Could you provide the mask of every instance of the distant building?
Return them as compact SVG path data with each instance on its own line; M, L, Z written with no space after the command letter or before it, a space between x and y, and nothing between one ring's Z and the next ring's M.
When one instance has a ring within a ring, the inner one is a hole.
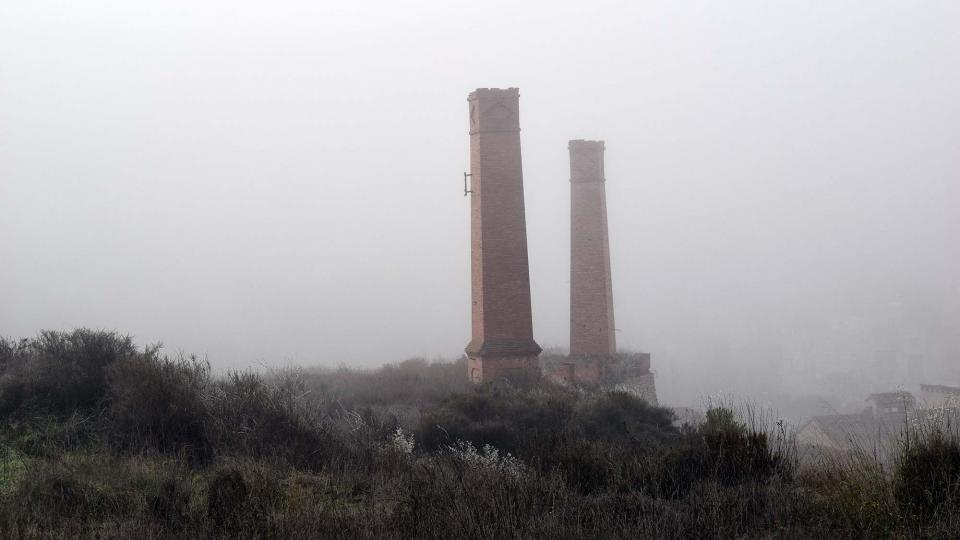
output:
M866 400L874 417L879 417L888 414L905 414L908 410L912 410L916 408L916 399L910 392L903 391L870 394Z
M921 384L920 400L923 407L930 408L953 408L960 407L960 388L951 386L939 385Z
M866 409L863 413L853 414L840 414L816 416L801 427L797 434L797 442L804 445L843 451L855 449L865 449L872 448L878 438L877 434L878 424L872 414Z
M860 450L883 454L897 438L907 424L908 415L916 410L916 399L911 393L904 391L897 391L870 394L865 401L867 405L860 413L816 416L801 427L797 434L798 444L840 451Z
M865 401L867 405L860 413L815 416L797 431L797 442L802 446L838 451L863 451L881 458L888 457L908 430L923 431L934 427L954 425L960 416L960 388L923 384L921 388L921 400L905 390L870 394Z

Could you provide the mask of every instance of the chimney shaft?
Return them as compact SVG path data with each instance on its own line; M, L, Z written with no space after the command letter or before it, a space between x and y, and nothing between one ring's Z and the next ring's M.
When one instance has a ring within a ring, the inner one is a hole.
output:
M569 144L571 177L571 287L570 356L608 356L616 353L612 288L605 190L604 161L605 146L603 141L571 140Z
M533 339L519 125L519 91L515 88L505 89L479 89L469 95L471 172L472 340L466 348L468 359L468 377L477 384L506 378L512 382L522 382L539 376L538 356L542 349Z

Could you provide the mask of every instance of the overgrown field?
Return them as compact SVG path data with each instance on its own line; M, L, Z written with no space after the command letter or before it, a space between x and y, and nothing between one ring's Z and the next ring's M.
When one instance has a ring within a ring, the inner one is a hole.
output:
M913 435L893 464L884 466L866 456L837 456L800 468L791 438L778 427L747 419L727 408L712 408L702 426L675 427L670 410L652 407L626 394L544 386L531 389L477 389L466 384L463 364L413 360L371 371L286 371L262 375L241 372L214 378L207 364L194 358L167 358L155 348L138 349L128 337L82 329L69 333L46 332L25 341L0 340L0 538L545 538L960 537L960 447L950 426L931 426Z

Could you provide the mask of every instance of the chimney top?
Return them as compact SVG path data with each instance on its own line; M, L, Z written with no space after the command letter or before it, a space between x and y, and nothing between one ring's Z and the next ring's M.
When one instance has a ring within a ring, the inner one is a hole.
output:
M605 149L605 140L593 140L575 139L569 141L568 146L571 149L577 148L581 148L585 149L599 147L599 149Z
M478 88L469 94L468 101L476 100L482 97L510 97L519 96L519 88L514 87L504 89L496 88Z

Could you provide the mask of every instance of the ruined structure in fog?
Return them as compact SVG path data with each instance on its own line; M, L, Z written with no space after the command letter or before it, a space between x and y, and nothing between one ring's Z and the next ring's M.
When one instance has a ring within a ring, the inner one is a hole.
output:
M471 186L472 339L466 348L468 359L468 375L474 383L498 381L523 382L540 377L538 358L541 348L533 339L519 125L519 89L493 89L481 88L469 94Z
M570 356L540 360L541 347L533 340L529 268L528 263L519 120L519 90L483 88L469 94L471 172L465 176L465 194L471 194L471 244L472 338L465 350L468 357L468 377L475 383L506 381L523 384L540 377L542 370L555 381L620 388L635 393L652 403L657 404L649 353L617 354L615 334L611 268L606 206L603 141L574 140L569 143L571 174L571 303Z
M616 344L610 254L606 203L604 155L606 144L602 141L573 140L569 142L571 197L571 269L570 356L562 362L552 362L544 366L547 373L552 379L568 382L618 387L639 395L651 403L657 404L653 376L650 372L650 355L645 353L618 354Z
M870 394L866 399L862 410L849 413L814 416L797 430L796 439L802 455L814 448L831 451L858 452L868 448L875 459L886 460L898 454L904 443L924 430L932 427L956 425L960 418L960 405L953 397L960 397L960 388L940 385L921 384L921 399L917 399L911 392L900 390Z

